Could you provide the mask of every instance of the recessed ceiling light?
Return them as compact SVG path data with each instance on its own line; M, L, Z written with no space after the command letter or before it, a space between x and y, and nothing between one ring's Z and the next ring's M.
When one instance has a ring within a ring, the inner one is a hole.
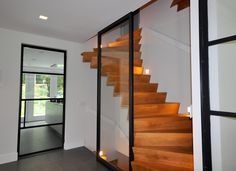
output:
M43 15L41 15L40 14L39 19L46 20L48 19L48 17Z

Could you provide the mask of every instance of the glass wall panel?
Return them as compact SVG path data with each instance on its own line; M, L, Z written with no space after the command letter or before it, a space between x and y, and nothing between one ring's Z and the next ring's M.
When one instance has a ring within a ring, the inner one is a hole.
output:
M231 171L236 170L236 165L235 158L236 150L235 146L236 142L236 136L235 132L236 128L236 118L225 117L215 116L211 116L211 133L212 155L212 159L213 171Z
M101 117L100 148L102 152L99 153L101 157L122 170L129 168L129 49L128 22L125 22L117 27L102 35L101 70Z
M232 112L236 113L236 77L234 76L236 72L236 66L235 68L236 60L236 42L229 42L227 43L221 44L209 47L209 64L210 86L210 98L211 110L230 112Z
M208 8L209 26L209 39L212 40L218 39L226 37L235 35L236 33L236 12L235 14L236 8L236 1L234 0L208 0L208 6L211 8Z

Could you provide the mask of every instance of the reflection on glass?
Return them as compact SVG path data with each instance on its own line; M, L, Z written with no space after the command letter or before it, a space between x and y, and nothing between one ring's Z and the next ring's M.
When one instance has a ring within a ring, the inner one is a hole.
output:
M127 35L129 27L127 22L108 32L102 36L102 49L101 53L102 55L101 63L102 67L101 70L102 75L101 80L101 127L100 140L101 138L100 146L101 150L99 154L101 158L109 162L115 166L122 170L129 168L129 121L128 116L129 102L128 97L129 99L129 46L128 35ZM124 35L127 37L123 40L123 44L119 42L119 38ZM120 98L125 98L125 103L121 103ZM113 85L109 86L106 85Z
M49 149L62 147L63 143L62 142L62 125L57 125L53 126L50 126L42 127L27 129L21 129L20 136L20 155L22 155L36 152Z
M235 14L236 8L236 1L234 0L208 0L209 5L207 5L211 8L208 8L209 26L209 36L210 40L220 39L221 38L235 35L236 33L236 12Z
M23 71L33 72L37 72L56 73L63 73L64 65L64 53L60 52L38 49L26 47L24 48Z
M210 97L211 109L213 110L229 112L236 112L236 77L232 76L236 73L236 69L235 65L236 61L235 55L236 53L236 42L229 42L231 43L226 43L214 46L209 47L209 63L210 85Z

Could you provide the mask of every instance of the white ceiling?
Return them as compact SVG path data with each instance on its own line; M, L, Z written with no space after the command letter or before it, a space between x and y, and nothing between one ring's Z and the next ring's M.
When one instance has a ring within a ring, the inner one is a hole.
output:
M42 35L73 41L79 42L83 42L96 34L100 30L126 14L137 9L149 1L150 0L0 0L0 27L10 29ZM40 20L38 19L39 15L45 15L49 17L47 21Z

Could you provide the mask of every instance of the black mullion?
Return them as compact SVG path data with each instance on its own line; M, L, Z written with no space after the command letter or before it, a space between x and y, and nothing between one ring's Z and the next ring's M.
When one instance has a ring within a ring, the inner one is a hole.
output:
M25 128L26 117L26 113L27 107L26 108L27 103L28 102L24 101L25 106L24 107L24 121L23 126L24 124L23 128Z
M42 75L55 75L64 76L64 73L55 73L43 72L39 72L27 71L23 71L21 72L25 74L29 74Z
M59 123L57 123L47 124L38 125L32 126L28 126L27 128L27 126L20 129L28 129L32 128L45 127L59 125L63 125L63 122Z
M199 27L200 49L200 61L201 93L201 111L202 133L202 143L203 165L203 170L206 171L211 171L212 169L211 147L211 142L210 121L210 111L209 80L209 75L208 46L208 1L206 0L199 0Z
M211 110L210 113L210 115L218 116L222 116L223 118L223 116L230 117L235 117L236 119L236 113L232 112L220 111L215 111Z
M208 46L212 46L225 43L233 41L236 41L236 35L234 35L232 36L226 37L219 39L211 41L208 42Z
M102 41L101 38L102 34L100 33L98 33L98 46L97 63L97 68L98 66L97 73L97 150L96 154L98 162L100 158L99 156L100 148L100 144L101 128L101 45Z
M31 98L33 99L30 98L28 99L20 99L23 101L43 101L56 100L63 100L66 98Z
M65 118L66 108L66 84L67 74L66 76L67 72L67 51L64 51L64 66L63 68L64 70L63 74L64 72L63 79L63 87L64 85L63 90L63 98L59 99L62 100L63 100L63 129L62 127L63 131L62 129L63 134L63 138L62 139L63 143L63 147L64 147L65 139L65 120L66 116Z
M20 72L20 84L19 88L20 86L19 102L19 109L18 124L18 129L17 144L17 152L19 157L20 149L20 136L21 130L20 132L21 128L21 115L22 103L21 105L22 101L21 103L22 95L22 89L23 77L22 79L23 75L22 73L23 69L23 61L24 47L25 46L21 45L21 57Z
M134 34L133 36L134 30L134 21L133 16L134 18L132 11L129 15L129 170L132 171L132 167L131 163L134 159L133 151L134 141L134 123L133 118L134 120L133 113L133 97L134 95L133 86L134 80L133 82L134 66L133 61L134 57L134 53L133 55L134 49Z

